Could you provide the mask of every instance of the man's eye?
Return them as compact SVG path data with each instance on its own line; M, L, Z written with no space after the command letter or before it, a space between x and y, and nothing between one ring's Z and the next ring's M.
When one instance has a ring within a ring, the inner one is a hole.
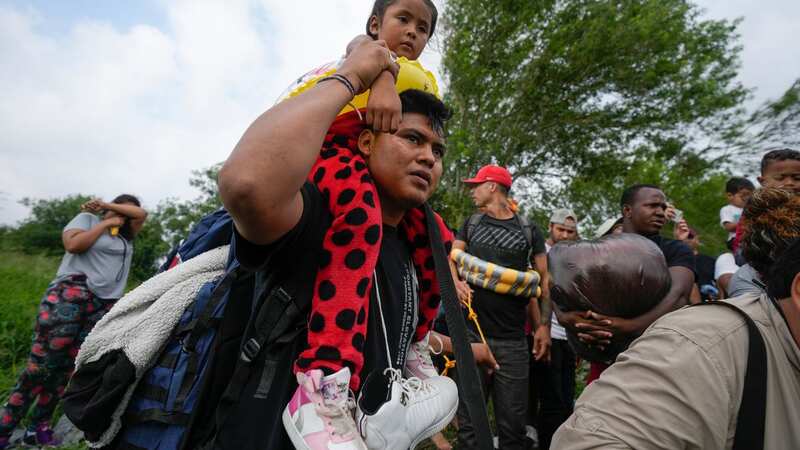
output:
M405 138L410 142L416 144L417 144L420 142L418 137L413 135L409 135Z
M433 151L434 156L438 159L439 159L443 158L445 154L445 150L440 148L434 148Z

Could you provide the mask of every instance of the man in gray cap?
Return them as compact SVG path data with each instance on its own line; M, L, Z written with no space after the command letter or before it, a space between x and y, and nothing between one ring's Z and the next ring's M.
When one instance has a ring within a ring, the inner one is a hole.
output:
M532 361L532 388L537 393L532 399L531 410L533 411L537 400L539 404L536 422L539 444L539 448L545 450L549 448L552 437L558 427L572 414L574 403L575 385L576 355L567 343L565 330L558 322L555 315L551 315L551 339L550 362ZM546 241L547 251L559 242L578 240L577 217L573 210L561 208L553 211L549 221L549 237Z

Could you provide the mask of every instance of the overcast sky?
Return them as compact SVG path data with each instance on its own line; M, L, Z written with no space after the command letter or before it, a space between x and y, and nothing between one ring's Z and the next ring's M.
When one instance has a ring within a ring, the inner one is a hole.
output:
M124 2L99 0L0 1L0 206L0 223L13 224L27 216L28 210L17 203L22 197L47 198L75 193L95 194L107 200L122 192L138 195L149 208L165 197L192 198L198 194L187 184L191 172L225 159L249 123L274 102L295 77L320 64L338 57L351 37L362 32L372 0L308 0L304 1L246 0L137 0ZM745 18L740 28L744 47L741 82L756 89L753 105L781 94L800 73L800 47L796 43L800 12L800 0L699 0L710 18ZM422 58L423 65L439 73L440 57L435 46L429 46Z

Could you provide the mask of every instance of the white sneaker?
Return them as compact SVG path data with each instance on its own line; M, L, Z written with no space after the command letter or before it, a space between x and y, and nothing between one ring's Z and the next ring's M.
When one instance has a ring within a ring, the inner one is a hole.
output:
M458 404L458 392L455 382L448 377L436 376L423 380L415 377L404 379L399 370L390 368L384 371L384 376L368 378L361 393L356 411L357 426L369 450L404 450L415 448L417 444L445 428L455 415ZM380 390L388 391L376 406L374 399L367 401L364 394L381 397ZM372 382L373 386L367 388L366 383Z
M289 403L284 410L282 418L285 429L296 449L303 450L366 450L367 448L356 429L352 413L354 403L349 392L350 372L346 367L335 373L324 378L321 370L313 370L297 374L298 387Z
M415 377L424 380L429 378L438 376L439 374L431 359L429 342L430 332L423 339L412 344L406 357L406 363L404 369L404 375L408 378Z

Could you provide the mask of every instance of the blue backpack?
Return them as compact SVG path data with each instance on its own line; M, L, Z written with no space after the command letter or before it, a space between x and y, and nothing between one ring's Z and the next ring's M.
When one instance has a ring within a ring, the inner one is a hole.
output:
M215 248L230 244L233 233L233 221L226 209L220 208L212 213L205 216L196 224L192 228L188 236L168 254L164 263L159 269L159 273L170 269L176 265Z

